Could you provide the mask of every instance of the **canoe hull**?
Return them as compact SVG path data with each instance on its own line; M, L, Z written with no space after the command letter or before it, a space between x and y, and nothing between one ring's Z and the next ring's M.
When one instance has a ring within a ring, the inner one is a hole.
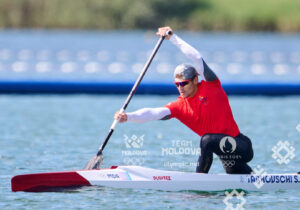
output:
M250 175L207 174L193 173L171 171L159 170L137 166L120 166L108 169L92 170L83 170L64 172L43 173L37 174L20 175L13 177L11 181L12 191L16 192L19 191L38 192L45 191L52 191L58 188L63 188L87 186L103 186L116 188L149 189L171 191L182 191L186 190L199 191L222 191L232 189L242 189L248 191L288 190L295 189L300 189L300 174L270 174L262 176Z
M15 192L20 191L35 192L52 191L56 189L57 190L60 188L68 187L72 187L91 186L90 182L83 177L75 171L71 171L67 172L60 172L44 173L32 174L20 175L16 176L11 179L11 183L12 191Z

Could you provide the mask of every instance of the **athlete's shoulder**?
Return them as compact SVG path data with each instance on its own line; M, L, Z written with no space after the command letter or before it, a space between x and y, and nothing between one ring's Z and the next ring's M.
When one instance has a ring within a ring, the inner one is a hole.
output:
M180 96L179 96L176 101L169 102L167 105L164 106L170 108L180 107L183 102L184 102L184 98Z
M203 86L212 86L216 85L221 86L221 83L218 77L217 79L213 81L208 81L202 80L200 81L202 82L198 83L198 87Z

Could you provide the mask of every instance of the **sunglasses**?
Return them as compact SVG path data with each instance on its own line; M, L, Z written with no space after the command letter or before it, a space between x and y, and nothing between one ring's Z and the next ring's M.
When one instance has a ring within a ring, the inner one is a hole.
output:
M179 82L174 82L174 83L177 87L181 86L182 87L186 86L189 82L193 80L193 78Z

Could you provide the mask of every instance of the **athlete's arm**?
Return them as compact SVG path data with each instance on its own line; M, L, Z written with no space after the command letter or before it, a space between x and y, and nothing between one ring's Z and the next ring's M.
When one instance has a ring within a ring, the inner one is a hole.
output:
M203 59L201 55L198 51L175 34L173 34L170 39L170 41L180 49L186 56L192 60L193 60L196 69L199 75L206 81L213 81L217 80L217 76L216 75L209 67Z
M196 70L203 80L208 81L215 81L217 78L216 74L213 72L205 62L202 57L200 53L194 48L180 38L175 34L166 36L165 38L169 40L175 45L189 58L194 61ZM159 36L165 36L167 31L172 31L171 27L166 26L168 27L163 27L159 28L157 33L155 33Z
M115 115L115 119L118 119L120 123L128 121L131 122L139 122L139 123L151 121L156 120L165 120L170 119L171 113L169 109L165 107L161 107L157 108L146 108L140 109L134 112L127 113L123 113L121 114L117 112Z

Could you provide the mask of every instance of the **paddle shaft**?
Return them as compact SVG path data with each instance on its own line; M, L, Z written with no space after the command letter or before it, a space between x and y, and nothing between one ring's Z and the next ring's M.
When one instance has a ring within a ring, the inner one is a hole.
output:
M119 113L123 113L126 109L136 91L141 82L149 67L152 61L156 54L162 43L165 38L165 36L161 36L153 50L143 69L135 83L130 92L123 106L120 110ZM108 134L98 151L97 156L101 155L101 154L107 143L114 131L114 129L118 121L119 120L115 119L112 124L111 126ZM173 33L170 31L168 31L166 35L170 35Z

